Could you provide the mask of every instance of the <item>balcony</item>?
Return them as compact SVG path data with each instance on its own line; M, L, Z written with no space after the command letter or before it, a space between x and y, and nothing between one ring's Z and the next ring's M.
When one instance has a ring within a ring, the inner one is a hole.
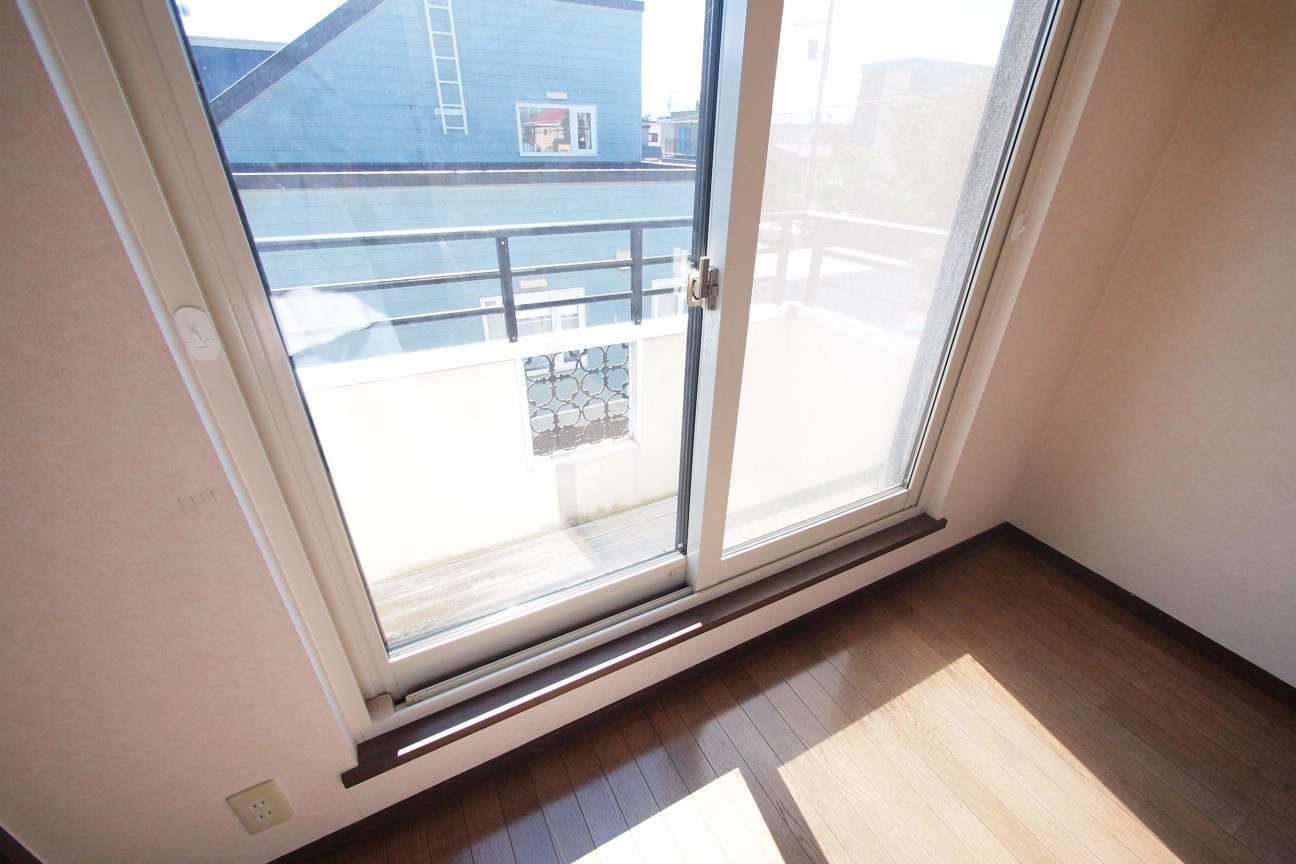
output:
M376 278L277 286L270 292L389 647L396 651L525 611L678 547L677 505L685 369L684 258L691 219L660 218L263 238L256 242L268 274L285 274L285 259L322 255L347 269L383 270ZM780 494L789 483L773 469L734 477L729 516L753 537L879 492L891 437L879 416L898 415L929 299L921 292L947 238L931 229L804 212L776 214L762 227L748 362L765 386L743 393L744 429L781 428L773 421L829 404L838 422L861 431L848 447L823 445L809 428L800 442L750 436L735 443L746 461L777 449L780 475L793 473L804 494ZM425 268L429 261L459 263L454 270ZM779 360L792 355L810 376Z

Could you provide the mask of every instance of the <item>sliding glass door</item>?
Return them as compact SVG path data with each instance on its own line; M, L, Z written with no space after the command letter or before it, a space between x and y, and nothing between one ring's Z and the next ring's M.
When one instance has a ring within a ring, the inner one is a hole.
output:
M262 285L247 290L274 330L246 336L290 372L300 410L283 418L316 448L317 487L333 497L334 516L297 516L302 534L328 538L341 586L325 587L335 618L359 621L351 645L384 671L362 689L406 692L510 664L723 584L728 579L836 542L916 504L972 292L994 252L995 220L1055 9L1045 0L803 3L717 6L694 0L335 0L290 14L212 0L188 0L174 9ZM696 276L704 258L721 272L714 290Z
M989 225L1019 120L1019 107L1033 77L1038 39L1050 5L1043 0L893 3L882 0L813 0L785 5L769 128L769 140L724 538L726 556L768 544L791 551L778 538L875 503L878 516L910 501L918 455Z
M278 324L388 656L436 653L424 676L439 677L683 587L679 494L687 322L683 291L693 247L705 21L702 0L652 4L588 0L350 0L302 10L293 21L268 20L260 4L233 16L229 4L191 0L177 10Z

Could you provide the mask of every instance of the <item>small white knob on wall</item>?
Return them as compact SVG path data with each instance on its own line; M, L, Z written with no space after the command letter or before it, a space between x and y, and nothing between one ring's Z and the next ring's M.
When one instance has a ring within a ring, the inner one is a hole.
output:
M186 346L191 357L196 360L210 360L220 355L221 348L214 327L208 315L201 309L191 306L184 306L174 311L174 319L181 339Z

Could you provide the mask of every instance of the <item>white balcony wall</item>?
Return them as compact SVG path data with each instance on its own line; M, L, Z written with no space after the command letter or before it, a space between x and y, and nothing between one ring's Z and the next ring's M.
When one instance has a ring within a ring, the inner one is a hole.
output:
M426 363L436 352L350 364L352 369L303 370L309 405L358 554L370 582L381 581L614 513L674 495L678 481L682 382L684 375L684 336L676 331L631 343L631 436L545 457L533 457L522 363L517 356L361 382L335 383L327 379L363 372L364 366L389 370L401 363ZM592 345L590 333L625 339L633 336L634 327L580 331L579 346ZM509 349L495 346L471 346L500 355Z
M303 370L308 402L357 551L372 584L504 545L620 512L676 494L678 476L684 360L684 334L671 332L631 342L631 437L542 457L532 455L521 355L528 349L486 345ZM746 464L766 464L769 470L736 476L731 494L752 534L766 533L822 512L826 485L835 504L845 505L874 490L876 470L887 457L917 339L826 310L795 303L763 306L749 341L763 386L742 401L747 434L735 444ZM855 431L852 436L820 436L808 425L794 441L785 435L787 413L814 415L821 405L831 405L835 422ZM644 328L618 327L576 331L569 348L661 330L662 321ZM472 352L516 355L458 365L455 358ZM778 493L794 485L807 491L796 497ZM436 362L434 370L400 374Z

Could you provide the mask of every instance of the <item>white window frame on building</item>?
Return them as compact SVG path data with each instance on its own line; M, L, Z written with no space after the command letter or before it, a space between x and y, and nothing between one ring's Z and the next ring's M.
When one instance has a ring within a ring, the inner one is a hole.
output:
M561 157L594 156L598 154L597 107L592 105L569 105L565 103L520 102L515 104L515 113L520 155L538 157ZM533 110L541 112L565 112L567 116L566 128L569 136L569 150L544 150L528 149L522 116L523 110ZM587 115L589 124L589 138L588 147L579 147L579 124L581 115Z
M528 291L516 295L516 319L518 324L519 338L585 328L587 319L586 304L533 308L538 304L564 300L573 300L585 297L585 288L578 287L543 291ZM486 341L494 341L508 339L502 315L492 315L482 318ZM484 308L498 308L502 310L504 306L502 299L496 295L480 298L480 305ZM524 321L530 330L523 331Z
M402 670L403 657L386 657L305 412L289 364L266 346L277 345L278 333L176 24L165 4L123 4L102 0L19 0L147 294L289 611L351 734L358 740L426 714L778 571L795 561L826 552L922 511L924 482L974 334L972 324L995 276L995 259L1007 240L1017 198L1026 187L1031 147L1044 124L1049 90L1062 65L1065 36L1077 16L1078 0L1064 0L1052 26L1063 37L1046 53L1018 135L1017 155L1003 172L999 205L984 237L981 265L973 276L960 327L951 344L909 486L758 546L729 552L722 543L738 404L735 382L742 378L782 7L782 3L726 3L722 31L707 253L725 277L717 308L693 311L701 320L687 556L658 565L664 575L686 575L688 587L608 618L603 612L615 584L572 597L571 619L596 622L553 638L551 621L518 620L519 639L533 647L441 684L434 697L386 718L370 718L364 702L386 692L399 697L420 687L419 672ZM188 308L213 319L223 352L193 351L186 324L174 325L176 311ZM594 106L517 103L519 143L522 106L567 109L574 130L577 112L590 112L592 146L571 156L597 154L597 120ZM451 647L490 656L491 636L476 634Z

